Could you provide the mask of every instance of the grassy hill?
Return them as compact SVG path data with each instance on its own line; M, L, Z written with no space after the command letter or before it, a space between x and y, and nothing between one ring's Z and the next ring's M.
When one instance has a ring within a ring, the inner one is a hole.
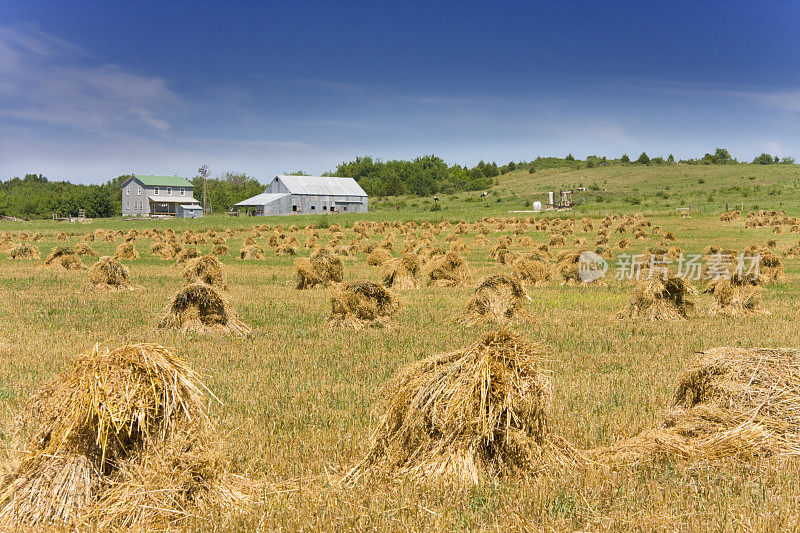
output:
M585 187L588 191L575 193L573 199L578 204L572 212L575 216L598 216L610 212L628 212L639 211L649 215L670 214L678 207L691 208L694 214L717 214L725 210L726 204L732 209L743 204L745 209L782 209L793 215L800 214L800 167L793 165L751 165L745 164L712 166L675 164L667 166L618 166L572 169L548 169L531 174L526 170L519 170L500 176L488 197L480 199L480 192L474 192L440 196L441 217L462 216L469 219L506 214L510 211L531 209L530 205L537 200L547 202L547 191ZM414 212L422 216L434 206L433 200L408 197L372 201L377 212L394 211L398 203L403 213Z

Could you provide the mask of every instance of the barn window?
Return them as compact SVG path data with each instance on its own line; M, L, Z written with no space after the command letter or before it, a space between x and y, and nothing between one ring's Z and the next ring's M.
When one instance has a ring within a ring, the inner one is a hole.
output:
M313 205L311 205L310 208L310 210L315 210L315 206Z
M323 210L326 211L327 211L327 205L323 205Z
M159 189L158 187L154 187L154 195L158 195L159 193Z
M296 205L292 205L292 211L295 212L298 210L298 206Z
M343 206L343 211L347 211L347 206Z

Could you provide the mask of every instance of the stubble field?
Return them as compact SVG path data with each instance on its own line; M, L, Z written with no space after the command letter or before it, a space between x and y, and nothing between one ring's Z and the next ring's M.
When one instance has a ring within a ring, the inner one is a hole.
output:
M342 475L367 453L372 405L382 384L406 364L434 353L465 347L496 327L491 323L467 329L455 321L474 290L470 287L431 287L396 292L401 303L393 328L356 331L329 328L326 321L331 309L327 289L295 290L294 256L277 256L267 242L274 229L260 231L255 240L268 252L266 260L239 260L241 243L262 220L209 219L191 222L115 222L104 229L163 229L174 224L179 234L189 223L195 232L234 226L236 235L226 238L230 254L221 257L230 289L225 293L241 319L254 329L248 338L182 333L155 327L166 305L181 286L180 268L150 253L150 240L141 236L134 242L141 259L123 260L140 291L118 293L83 291L87 271L55 272L40 268L42 260L20 261L0 253L0 430L8 445L14 413L42 383L68 366L76 355L98 344L112 346L141 342L160 343L190 363L222 403L211 405L213 420L220 426L233 469L265 483L254 503L183 522L181 528L206 530L600 530L785 530L799 527L800 471L792 460L685 462L665 458L617 468L596 464L569 471L552 469L529 479L504 479L476 486L373 477L353 486L342 483ZM794 346L798 319L798 260L783 259L786 281L767 285L762 302L769 315L733 318L706 316L710 296L698 296L698 308L686 321L617 320L616 315L628 300L631 282L610 279L602 286L561 285L557 277L545 286L529 287L527 306L535 320L509 326L526 339L547 345L553 384L552 430L582 450L609 445L660 423L671 400L678 374L691 362L696 351L716 346ZM800 235L788 232L773 234L770 228L745 228L744 216L730 223L702 213L688 219L662 213L646 219L677 237L675 244L686 253L701 252L709 243L738 250L772 240L778 253L797 243ZM489 257L489 251L504 234L513 238L512 251L528 251L518 240L527 235L537 245L548 242L549 232L530 229L517 236L512 225L488 233L489 244L477 243L475 230L459 236L469 249L463 253L476 280L489 273L510 271ZM85 226L43 224L41 241L33 242L45 256L54 246L78 244L84 234L105 226L99 222ZM364 252L344 261L344 281L382 281L381 269L366 265ZM593 250L597 229L584 234L577 224L576 233L550 252L583 248L573 244L574 237L585 237ZM113 254L122 237L113 242L87 242L100 256ZM660 243L660 237L651 234L623 252L635 253ZM458 219L431 244L447 249ZM393 228L386 233L396 234L394 256L401 255L406 237ZM618 256L617 241L632 235L611 233L609 247ZM321 246L332 237L328 229L318 228ZM387 234L370 234L370 240L378 245ZM344 227L344 243L351 241L353 229ZM60 231L68 232L67 242L54 240ZM197 249L207 254L213 245L200 244ZM23 229L33 234L38 229L29 222ZM301 231L295 234L303 244L308 236ZM536 215L567 218L570 213ZM19 229L4 225L16 238ZM269 225L292 222L272 219ZM96 258L83 257L86 267Z

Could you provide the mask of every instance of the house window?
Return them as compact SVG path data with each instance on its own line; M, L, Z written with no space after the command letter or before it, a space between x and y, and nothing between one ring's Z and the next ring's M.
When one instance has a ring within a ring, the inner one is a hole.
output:
M184 188L180 188L180 196L185 196L185 190Z
M323 205L323 210L326 211L327 211L327 205Z
M126 188L126 194L129 195L130 195L131 191L131 186L130 186Z
M142 194L142 189L140 185L138 188L138 195L141 196Z
M172 189L171 187L167 187L167 194L170 195L172 194Z
M295 212L298 210L298 206L296 205L292 205L292 211Z
M154 187L154 195L158 195L159 193L159 189L158 187Z
M130 202L128 199L126 202L126 207L129 208L130 208Z
M343 206L343 211L347 211L347 206Z
M315 210L315 206L313 205L311 206L310 207L311 210Z

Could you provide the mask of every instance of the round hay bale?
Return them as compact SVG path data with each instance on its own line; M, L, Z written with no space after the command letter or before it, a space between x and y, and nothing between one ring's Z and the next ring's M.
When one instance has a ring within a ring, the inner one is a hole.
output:
M370 282L363 281L353 283L339 284L333 285L330 292L331 304L331 315L328 322L331 326L352 329L363 329L369 327L377 328L390 327L392 323L392 318L398 308L398 303L394 295L383 286Z
M683 279L676 276L668 275L665 280L661 275L649 275L644 279L639 280L633 288L630 300L624 309L618 314L618 318L629 318L651 320L674 319L685 319L695 306L693 298L697 291ZM652 270L647 272L650 274L654 274Z
M568 443L550 432L551 380L541 365L549 353L543 346L528 343L516 334L498 330L463 349L431 356L403 367L379 392L373 418L378 421L371 433L369 450L365 459L347 474L346 480L353 483L371 472L414 480L441 480L451 483L479 484L497 477L525 476L555 465L564 466L581 462L579 455Z
M388 261L384 263L385 272L383 282L386 287L402 290L409 289L419 289L419 283L418 278L422 269L422 266L416 254L406 254L404 257Z
M475 290L475 294L469 301L459 320L463 325L472 326L489 320L504 324L513 320L519 320L528 321L532 316L524 309L523 300L527 296L519 280L515 277L502 274L490 274L480 280Z
M5 529L137 530L170 529L196 515L203 515L216 505L230 507L245 502L244 484L227 473L228 465L206 409L207 390L190 366L159 345L139 344L110 349L95 348L77 357L72 366L42 387L21 410L17 417L17 451L13 468L6 472L0 484L0 528Z
M131 260L138 259L141 257L132 242L126 242L117 246L114 254L114 258L118 260Z
M126 267L113 258L108 256L103 256L95 263L89 267L88 271L89 279L88 284L84 286L84 290L121 291L133 291L137 288L131 283L129 273Z
M222 264L214 255L209 255L198 258L195 258L188 261L182 273L185 284L202 283L221 290L227 290L227 285Z
M84 266L79 257L72 248L61 246L59 247L55 247L46 258L41 268L46 268L60 270L80 270L84 268Z
M12 259L23 260L32 260L40 258L40 253L38 247L25 243L17 243L10 251L10 256Z
M176 295L166 309L163 316L158 325L159 328L177 329L184 333L191 331L201 333L216 333L245 336L251 333L251 328L239 320L229 303L216 288L202 283L190 283L183 287Z
M468 264L465 259L458 254L452 251L448 251L444 256L431 261L431 265L427 272L428 278L428 285L447 287L463 286L468 285L472 282L472 276Z

